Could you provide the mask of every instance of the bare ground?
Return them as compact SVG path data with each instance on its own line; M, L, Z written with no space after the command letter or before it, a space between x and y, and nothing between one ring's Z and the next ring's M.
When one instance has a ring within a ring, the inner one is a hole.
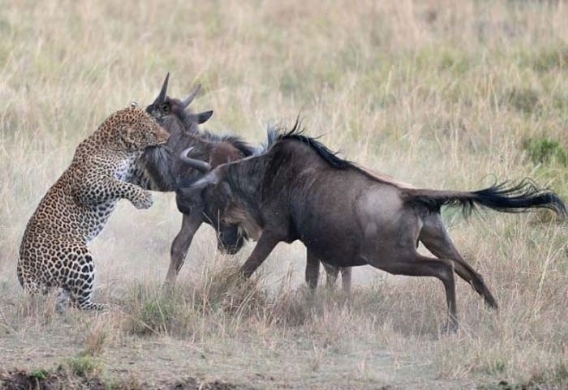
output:
M225 339L213 344L204 345L167 337L155 337L140 339L136 337L127 337L106 349L102 355L96 358L104 369L105 377L126 382L135 382L151 388L193 388L188 385L175 387L181 381L196 378L197 383L230 383L237 388L329 388L330 384L339 388L375 388L395 383L402 387L420 384L422 388L440 388L440 383L432 382L436 375L422 362L402 356L393 356L384 350L377 350L372 346L345 354L331 351L315 351L307 336L297 338L292 346L284 340L272 340L270 345L261 345L253 340L237 340ZM67 358L80 355L85 346L76 324L66 323L64 319L56 319L53 324L33 330L26 330L24 334L9 334L0 339L0 366L9 372L2 374L7 386L13 381L34 378L29 374L42 368L54 373L44 380L58 382L65 380L67 375L58 374L58 367L65 364ZM98 388L95 380L92 388Z
M306 333L306 328L254 337L243 329L239 338L215 334L211 339L198 341L162 335L141 337L127 332L101 331L97 325L112 327L129 319L126 313L117 310L105 313L84 313L71 311L63 315L33 319L40 322L23 324L21 329L2 329L0 340L0 388L13 389L53 389L74 388L97 389L109 388L122 389L390 389L560 389L561 383L545 385L541 382L511 385L496 376L481 377L441 378L429 350L440 341L439 337L461 337L429 334L413 338L421 348L396 348L377 339L375 343L369 343L369 339L340 343L330 340L328 346L320 344L317 335ZM105 339L96 353L89 355L88 350L99 341L92 339L101 333ZM396 343L397 334L393 334Z
M321 352L321 356L317 357L307 338L298 340L294 352L288 351L283 344L261 347L257 344L225 340L219 347L198 345L185 341L162 337L151 340L126 340L109 348L105 353L95 359L97 367L92 372L84 373L75 371L65 356L79 356L83 348L76 341L68 342L77 337L72 325L53 324L46 334L46 329L26 333L24 337L2 337L0 344L0 389L55 389L74 388L97 389L204 389L217 390L240 389L428 389L528 389L561 389L566 383L545 383L538 378L523 384L509 384L506 380L480 381L439 379L427 356L397 356L385 350L378 350L370 346L346 354L331 351Z

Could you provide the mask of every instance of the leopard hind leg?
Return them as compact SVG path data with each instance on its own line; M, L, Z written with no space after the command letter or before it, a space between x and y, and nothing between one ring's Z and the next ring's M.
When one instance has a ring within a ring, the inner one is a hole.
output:
M105 305L92 302L92 296L95 272L94 271L94 261L86 246L81 245L68 255L67 262L69 269L65 282L63 286L63 291L60 295L62 302L67 298L71 305L82 310L103 310Z

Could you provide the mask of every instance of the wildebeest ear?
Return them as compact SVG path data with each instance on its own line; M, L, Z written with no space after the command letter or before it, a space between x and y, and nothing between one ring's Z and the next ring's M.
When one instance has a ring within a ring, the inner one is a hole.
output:
M195 114L188 114L188 116L192 121L198 123L196 124L201 124L206 122L206 121L210 119L213 114L213 110L208 110L210 111L207 111Z

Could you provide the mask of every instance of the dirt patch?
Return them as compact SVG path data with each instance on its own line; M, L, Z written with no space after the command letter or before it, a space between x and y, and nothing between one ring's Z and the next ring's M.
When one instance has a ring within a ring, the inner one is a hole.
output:
M552 382L546 381L536 378L537 379L532 379L525 383L510 383L504 380L501 381L496 384L488 385L481 385L476 387L477 390L559 390L566 389L568 385L568 381L559 380L555 380Z
M18 370L0 374L0 381L4 389L11 390L29 389L46 390L50 390L61 389L65 387L77 388L100 389L104 389L105 385L97 378L91 378L79 377L71 378L63 372L59 371L55 373L49 373L43 370L39 370L32 372L27 372L23 370Z
M70 375L62 369L58 369L55 373L51 373L41 370L30 372L23 370L17 370L0 373L0 388L7 390L48 390L71 389L80 389L105 390L110 388L118 390L148 389L179 390L226 390L253 389L249 387L239 386L217 380L211 381L201 381L200 379L191 377L186 379L173 381L170 383L162 383L157 385L144 383L132 383L128 381L120 382L112 381L112 383L103 380L97 376L91 376L87 377L83 376Z

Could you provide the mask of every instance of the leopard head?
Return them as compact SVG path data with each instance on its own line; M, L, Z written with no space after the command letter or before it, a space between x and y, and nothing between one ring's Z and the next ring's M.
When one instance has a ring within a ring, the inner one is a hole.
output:
M166 143L169 138L170 134L156 122L153 117L148 114L143 110L132 106L116 113L116 133L118 136L117 143L120 148L131 151L142 150L148 147L162 145Z

